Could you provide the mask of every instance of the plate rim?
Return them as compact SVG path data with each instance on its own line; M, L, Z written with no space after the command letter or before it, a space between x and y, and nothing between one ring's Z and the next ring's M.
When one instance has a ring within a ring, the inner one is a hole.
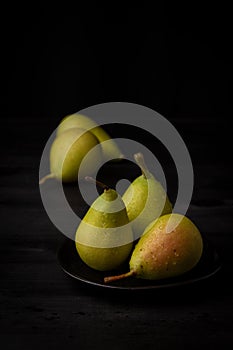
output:
M213 253L216 257L218 264L213 270L208 273L198 277L198 276L190 278L185 279L181 281L177 281L171 282L152 285L132 286L124 286L112 284L108 284L96 282L87 279L82 277L77 276L68 271L61 262L61 259L59 259L59 255L64 247L67 243L67 241L75 241L67 238L62 242L57 250L56 255L59 265L66 274L71 277L75 280L80 281L80 282L89 286L107 289L122 290L143 290L162 289L173 288L190 285L196 283L200 282L209 278L215 275L222 267L222 262L218 253L215 247L206 237L203 237L203 240L209 244L212 247ZM143 281L147 281L144 278ZM163 282L163 279L159 280ZM149 284L151 280L148 280Z

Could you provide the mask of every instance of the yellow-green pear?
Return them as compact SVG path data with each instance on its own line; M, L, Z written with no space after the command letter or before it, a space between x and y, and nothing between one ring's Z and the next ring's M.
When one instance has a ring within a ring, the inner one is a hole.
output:
M87 174L92 174L93 172L94 165L102 159L102 152L101 147L97 147L93 150L91 149L99 144L98 139L90 132L83 129L77 128L73 128L63 132L63 133L56 137L51 147L50 152L50 173L40 180L40 185L44 182L49 178L55 178L64 182L73 182L78 180L78 176L83 179ZM87 153L88 157L85 161L84 166L81 167L82 170L80 170L80 165L83 159L87 155ZM89 150L91 152L88 155Z
M145 164L144 159L142 153L136 153L134 157L142 172L142 175L136 178L130 185L126 190L122 197L123 200L126 206L127 212L130 222L132 222L133 231L136 239L140 236L150 222L162 215L172 212L172 206L163 187L162 186L149 171Z
M109 141L108 143L102 144L103 152L105 159L117 159L123 157L121 152L118 146L114 140L109 135L105 130L90 118L84 115L80 114L73 114L69 115L62 119L57 129L57 135L59 135L64 132L64 131L74 127L78 127L83 129L88 130L94 134L101 143L105 141Z
M104 186L104 191L92 204L77 229L75 239L77 252L84 263L95 270L104 271L115 269L119 267L129 256L131 252L133 244L133 236L131 227L128 218L125 206L119 194L114 190Z
M203 250L203 241L200 232L194 223L188 218L180 214L167 214L156 219L145 231L138 242L131 256L129 264L130 271L124 274L117 276L111 276L104 279L105 283L132 276L139 278L151 280L155 280L173 277L181 275L195 267L201 258Z

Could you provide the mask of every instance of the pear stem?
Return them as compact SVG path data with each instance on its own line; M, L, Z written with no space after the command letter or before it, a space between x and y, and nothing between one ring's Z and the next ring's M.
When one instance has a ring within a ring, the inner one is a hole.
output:
M104 282L107 283L119 280L121 279L128 278L128 277L136 275L136 271L134 270L130 270L129 272L122 274L119 275L106 277L104 278Z
M47 181L48 179L55 178L55 174L49 173L51 174L48 174L41 179L40 179L39 183L40 185Z
M139 152L139 153L134 154L134 158L140 168L141 168L142 174L145 178L150 178L151 176L151 175L145 163L145 161L142 153Z
M104 189L104 190L108 190L109 188L108 186L101 182L97 180L96 180L93 178L89 176L87 176L86 175L85 180L94 184Z

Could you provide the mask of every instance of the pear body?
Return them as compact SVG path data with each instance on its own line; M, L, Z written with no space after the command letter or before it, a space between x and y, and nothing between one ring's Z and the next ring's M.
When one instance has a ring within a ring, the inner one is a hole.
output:
M172 206L162 185L156 180L152 174L147 178L143 175L137 177L127 189L123 195L122 198L126 206L127 212L130 222L132 222L133 231L136 239L141 235L149 223L160 216L167 214L172 212Z
M122 157L121 151L116 143L108 134L105 130L90 118L86 116L79 114L73 114L64 118L59 125L57 129L57 135L61 134L65 131L72 128L76 127L88 130L93 133L100 143L105 141L109 141L108 143L102 144L103 154L106 160L117 159Z
M85 163L85 167L82 167L82 173L79 173L79 168L81 163L83 159L86 155L91 149L99 144L98 139L91 133L82 129L78 128L73 128L63 132L61 135L56 137L51 147L50 154L50 169L51 173L55 175L56 178L61 180L65 182L70 182L77 181L78 175L82 178L93 173L93 166L96 162L101 160L102 154L101 148L97 147L93 150Z
M148 226L144 233L137 244L132 254L130 261L130 270L135 272L136 277L144 279L148 279L152 280L168 278L180 275L192 269L197 264L201 257L203 249L203 244L202 237L198 229L192 221L183 215L177 214L168 214L158 218Z
M81 222L77 230L75 239L77 252L82 260L91 268L101 271L111 270L117 268L128 258L133 246L133 233L128 218L125 206L121 198L114 190L110 189L104 191L102 195L97 198L91 206Z

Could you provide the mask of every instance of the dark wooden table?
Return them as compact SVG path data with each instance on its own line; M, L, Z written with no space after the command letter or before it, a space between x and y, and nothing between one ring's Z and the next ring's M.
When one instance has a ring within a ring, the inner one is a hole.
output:
M48 121L45 128L43 120L11 118L2 123L2 132L11 138L3 145L0 169L1 183L1 195L0 199L1 213L1 233L0 256L1 280L0 284L1 306L0 340L2 349L21 349L66 348L89 349L95 348L110 349L172 349L176 348L203 349L228 349L233 346L232 317L232 278L233 260L232 256L233 230L232 216L233 212L232 181L232 172L226 168L227 154L222 159L212 154L216 151L215 138L215 127L208 131L206 139L200 131L200 120L190 122L180 121L176 125L188 143L194 164L195 184L193 198L188 214L208 237L218 250L223 263L222 269L215 275L207 280L184 287L161 290L139 291L117 291L95 288L74 280L64 273L57 262L56 252L63 237L50 221L42 205L38 184L38 171L40 158L45 142L57 124L53 121Z

